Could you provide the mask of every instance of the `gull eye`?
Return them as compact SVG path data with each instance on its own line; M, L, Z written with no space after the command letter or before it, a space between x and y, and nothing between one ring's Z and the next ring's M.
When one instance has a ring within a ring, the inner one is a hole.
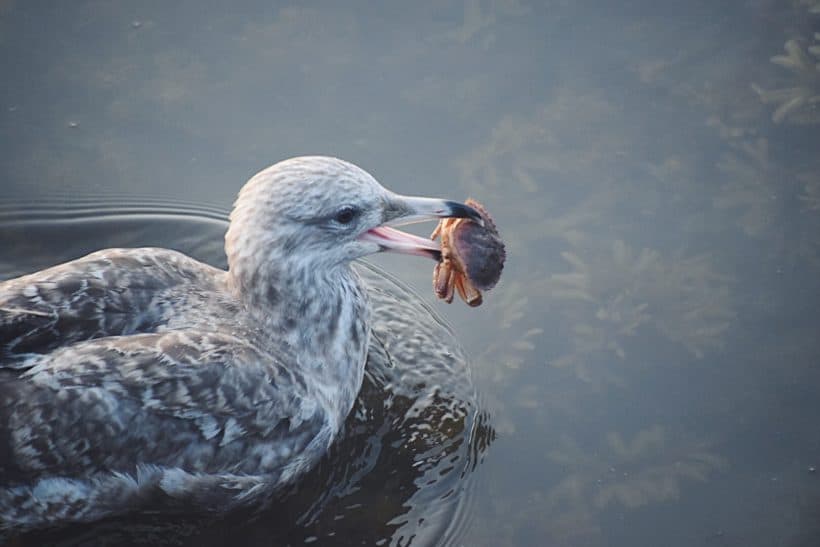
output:
M334 220L338 223L344 225L348 224L354 221L359 214L359 210L352 206L344 206L336 212L334 216Z

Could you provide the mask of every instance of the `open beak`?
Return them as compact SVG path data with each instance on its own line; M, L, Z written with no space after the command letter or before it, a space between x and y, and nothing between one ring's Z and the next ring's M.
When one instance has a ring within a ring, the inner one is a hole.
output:
M479 213L473 208L458 202L433 198L413 197L395 195L385 202L382 225L371 229L361 235L360 240L378 243L380 251L426 256L439 261L441 256L440 246L437 242L398 230L390 227L446 218L465 218L473 220L483 226L484 222Z

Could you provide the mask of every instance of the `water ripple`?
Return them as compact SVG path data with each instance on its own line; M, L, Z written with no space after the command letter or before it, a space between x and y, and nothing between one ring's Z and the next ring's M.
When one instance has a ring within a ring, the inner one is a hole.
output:
M12 225L35 223L35 224L60 222L115 220L120 217L131 217L138 216L151 217L156 216L189 217L196 220L210 220L227 221L229 210L219 205L161 198L136 198L132 196L119 196L115 195L91 197L61 196L57 195L42 199L19 200L9 199L0 200L0 223Z

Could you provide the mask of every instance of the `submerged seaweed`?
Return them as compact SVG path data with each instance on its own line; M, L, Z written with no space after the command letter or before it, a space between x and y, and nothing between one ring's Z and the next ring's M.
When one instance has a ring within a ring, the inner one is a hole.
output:
M611 361L614 356L623 361L627 355L627 340L651 327L670 341L681 345L697 357L702 357L707 350L721 347L723 334L733 322L735 314L731 304L728 276L717 273L709 255L664 257L660 252L647 248L636 251L621 240L615 240L610 251L600 253L585 259L574 253L564 252L562 256L572 268L570 272L551 275L549 282L552 297L569 301L564 310L574 321L570 338L572 351L554 360L553 366L574 368L577 377L588 381L592 380L591 366L600 360ZM612 380L617 380L610 371L605 374Z
M771 119L776 123L786 121L798 124L814 124L820 122L820 33L814 33L814 43L805 46L796 40L788 40L784 45L785 54L773 56L770 61L788 70L795 76L796 80L791 86L770 90L765 90L759 86L753 84L753 88L763 103L776 105ZM812 10L816 9L815 5Z
M663 426L656 424L636 432L631 437L615 431L609 432L600 443L588 446L569 436L563 436L545 456L550 466L562 469L561 479L545 492L538 490L529 492L527 502L521 508L522 515L505 510L512 522L525 520L535 526L543 544L556 545L606 545L606 518L614 513L623 519L625 513L652 504L669 503L680 498L686 484L707 481L715 473L725 466L725 460L711 449L709 443L683 435L672 434Z
M716 167L726 179L713 200L713 204L716 208L724 210L740 210L738 223L749 236L758 236L766 233L777 217L778 197L778 186L777 165L770 160L768 142L764 137L751 141L742 141L733 146L731 151L724 154Z
M724 466L724 459L712 451L707 443L697 440L676 438L657 424L637 432L630 440L617 432L608 432L604 445L595 449L582 446L572 438L563 437L557 448L549 452L548 460L567 469L565 477L550 491L549 499L554 507L576 511L582 508L597 511L616 506L631 510L651 503L669 501L679 498L683 483L690 481L705 481L714 472Z
M820 175L813 173L808 173L798 177L804 184L803 188L804 192L798 197L803 203L805 209L809 211L820 211Z

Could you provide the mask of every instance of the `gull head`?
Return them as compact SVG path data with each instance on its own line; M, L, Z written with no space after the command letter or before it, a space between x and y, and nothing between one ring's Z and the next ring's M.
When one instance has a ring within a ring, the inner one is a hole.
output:
M241 190L235 204L226 238L226 250L231 271L269 267L286 268L288 264L299 265L301 270L332 270L360 257L383 251L427 256L436 259L440 257L440 248L436 242L397 230L393 226L443 218L469 218L483 223L477 211L462 203L440 199L404 196L389 191L364 170L348 162L330 157L310 156L289 159L278 163L254 175Z

